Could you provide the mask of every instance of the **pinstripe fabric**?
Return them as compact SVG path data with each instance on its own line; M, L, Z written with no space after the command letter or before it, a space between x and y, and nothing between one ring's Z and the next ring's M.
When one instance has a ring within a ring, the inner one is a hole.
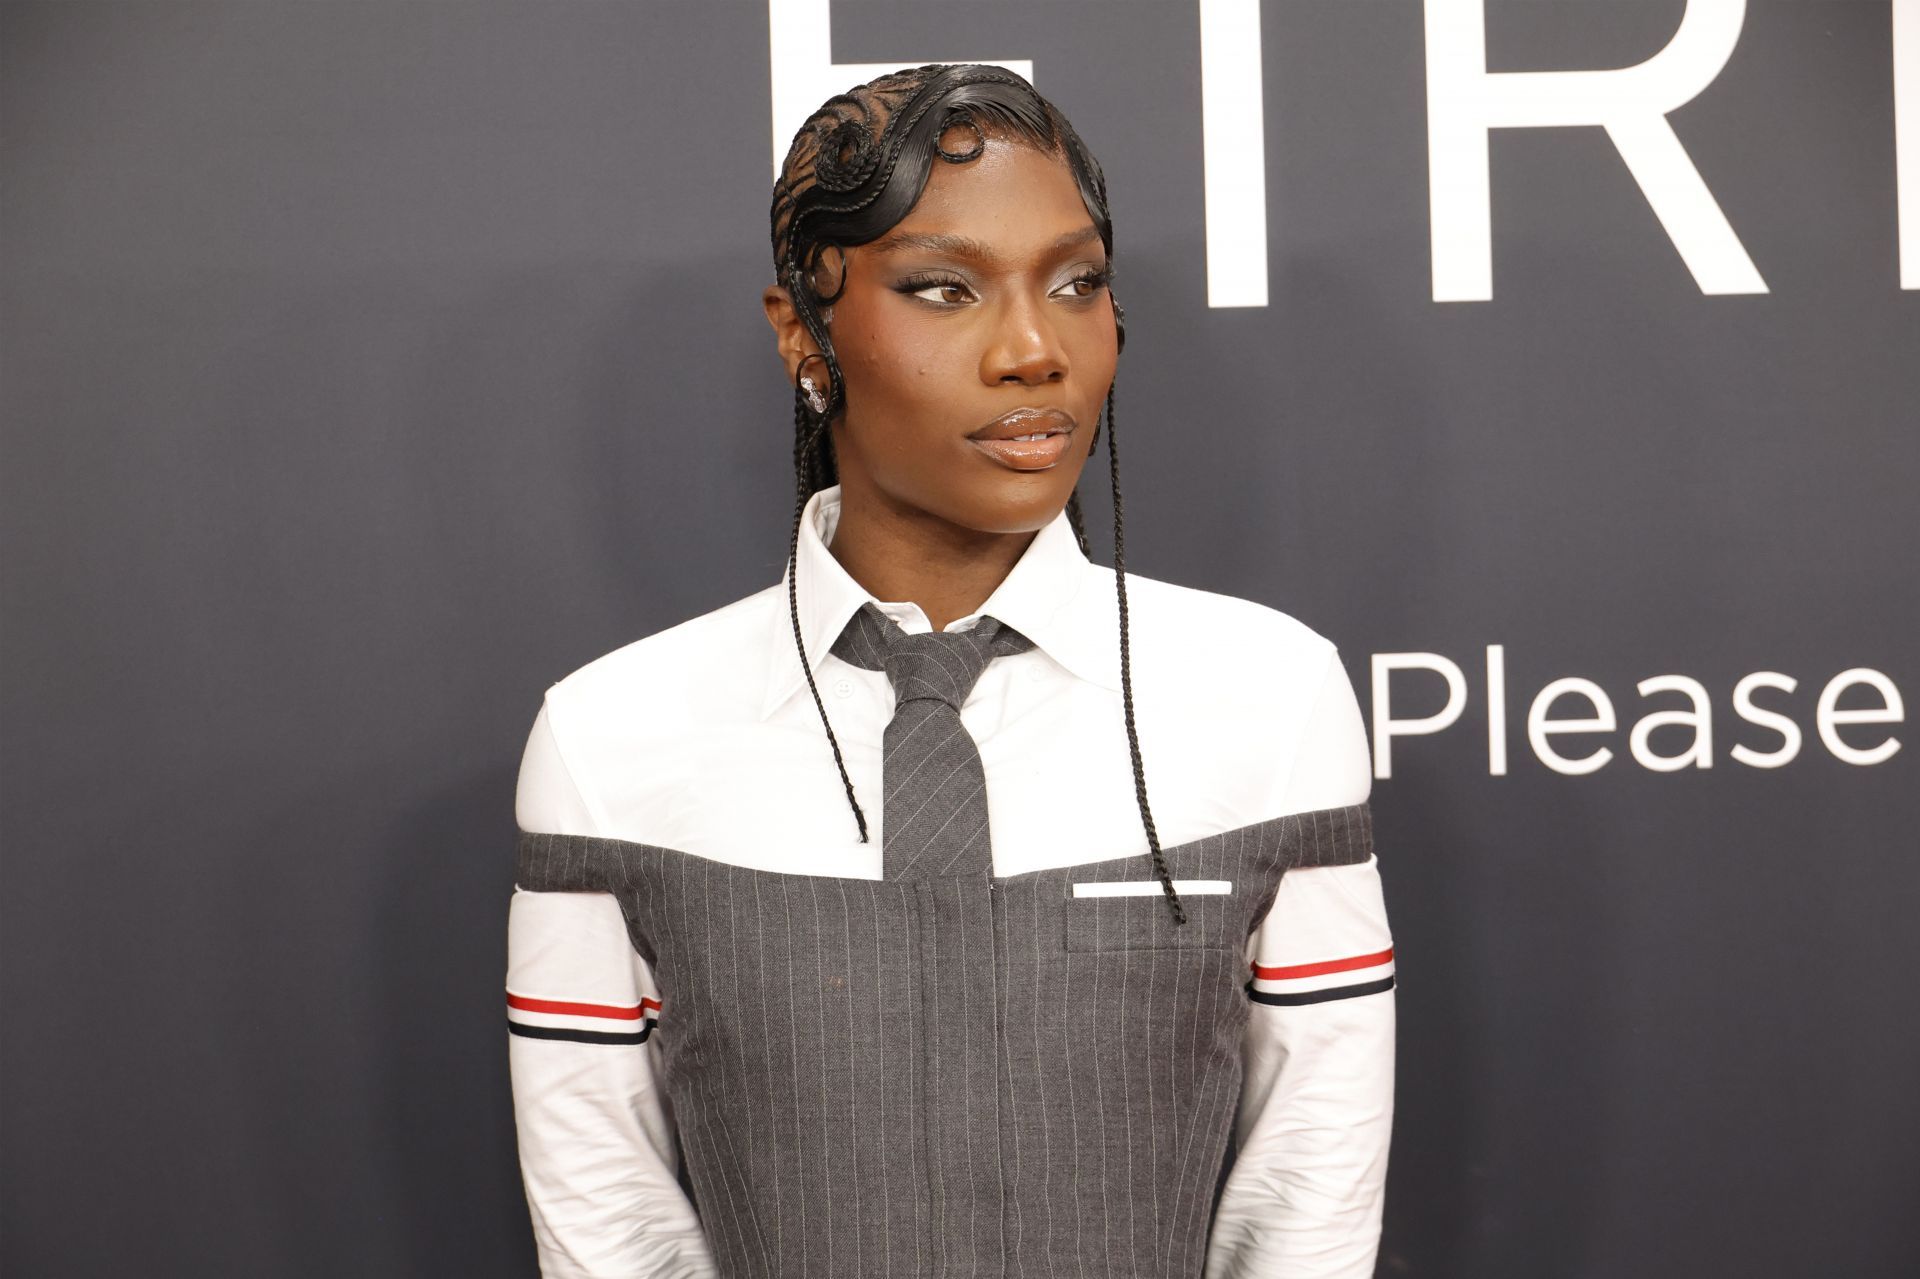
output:
M1290 867L1363 863L1372 853L1370 810L1363 804L1271 819L1162 850L1174 877L1231 880L1231 893L1185 896L1189 923L1176 926L1158 896L1073 896L1073 883L1148 879L1145 857L1116 858L998 878L987 872L893 881L787 874L745 868L658 846L585 836L520 833L516 882L527 891L606 891L618 898L634 948L650 963L662 1005L655 1041L702 1223L722 1276L1078 1276L1119 1279L1199 1275L1241 1083L1241 1044L1248 1016L1244 947Z
M989 616L970 631L908 634L867 601L855 612L830 650L847 663L886 673L895 695L895 709L883 735L883 878L894 881L961 873L990 873L992 866L984 772L977 746L962 723L959 709L993 657L1030 650L1032 641Z

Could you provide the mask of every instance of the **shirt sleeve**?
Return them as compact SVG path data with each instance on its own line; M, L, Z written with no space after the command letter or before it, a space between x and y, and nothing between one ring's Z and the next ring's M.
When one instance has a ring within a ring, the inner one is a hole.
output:
M542 1275L549 1279L707 1279L717 1273L694 1209L679 1181L673 1121L657 1078L659 994L646 961L632 948L617 900L607 893L530 892L516 886L510 901L507 986L510 1070L520 1161ZM589 803L568 770L546 706L542 706L529 738L519 776L515 813L521 829L566 834L600 834Z
M1395 1048L1394 956L1376 854L1362 863L1289 870L1248 946L1250 1009L1244 1049L1243 1089L1235 1129L1236 1155L1217 1210L1205 1268L1206 1279L1366 1279L1373 1275L1380 1237L1393 1107ZM1368 803L1372 775L1363 722L1350 681L1337 653L1333 652L1287 785L1287 813Z

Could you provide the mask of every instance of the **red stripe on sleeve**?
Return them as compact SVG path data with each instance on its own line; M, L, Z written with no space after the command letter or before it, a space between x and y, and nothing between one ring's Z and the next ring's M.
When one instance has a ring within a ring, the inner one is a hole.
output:
M620 1020L641 1020L644 1010L658 1010L662 1006L658 1000L644 998L638 1006L611 1006L577 1002L537 999L515 995L509 992L507 996L508 1006L513 1009L532 1012L593 1017Z
M1259 979L1272 980L1299 978L1375 966L1393 960L1394 950L1390 947L1382 951L1348 958L1289 966L1270 966L1252 965L1254 976Z

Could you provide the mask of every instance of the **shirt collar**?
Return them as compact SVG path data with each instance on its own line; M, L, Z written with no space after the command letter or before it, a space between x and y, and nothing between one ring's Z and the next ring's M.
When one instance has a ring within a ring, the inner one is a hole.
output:
M1035 648L1076 676L1119 692L1117 615L1112 597L1092 588L1102 576L1081 551L1064 510L1038 532L1017 563L977 611L957 620L953 629L965 629L986 614L998 619L1035 642ZM821 663L855 611L869 600L910 633L930 630L930 623L916 603L879 601L850 576L828 549L840 514L840 487L834 486L815 492L803 509L795 557L798 619L807 657L817 678ZM791 617L783 606L776 622L762 718L768 717L805 684L794 642Z

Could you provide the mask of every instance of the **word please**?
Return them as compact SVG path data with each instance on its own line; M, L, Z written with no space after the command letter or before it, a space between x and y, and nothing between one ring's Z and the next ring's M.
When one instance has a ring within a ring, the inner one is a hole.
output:
M1469 698L1468 680L1460 665L1438 653L1375 653L1371 659L1372 735L1375 778L1391 778L1393 744L1396 738L1436 734L1455 725ZM1545 685L1533 698L1526 717L1527 739L1537 760L1557 773L1582 776L1603 768L1615 757L1613 748L1593 742L1592 735L1618 732L1614 702L1593 680L1564 676ZM1641 766L1657 772L1712 768L1714 743L1713 710L1707 690L1699 681L1683 675L1658 675L1637 682L1640 697L1678 693L1689 705L1653 709L1634 723L1628 737L1628 751ZM1843 740L1840 725L1903 723L1904 707L1900 691L1886 674L1859 666L1837 673L1821 688L1813 715L1817 733L1826 750L1844 763L1867 766L1883 763L1900 749L1900 739L1886 733L1870 744ZM1735 761L1754 768L1778 768L1793 761L1801 751L1804 734L1795 719L1781 710L1783 696L1795 694L1799 681L1777 671L1756 671L1741 678L1732 690L1732 708L1739 719L1780 740L1768 750L1737 742L1728 752ZM1486 646L1486 681L1489 773L1496 776L1508 773L1507 689L1503 645ZM1448 689L1446 705L1433 715L1398 719L1392 711L1396 672L1406 680L1438 675ZM1690 744L1676 753L1654 753L1651 740L1656 729L1669 726L1690 732ZM1876 705L1840 709L1840 696L1854 686L1872 690L1879 700ZM1583 701L1592 713L1575 719L1556 716L1562 700ZM1763 707L1755 701L1763 689L1773 707ZM1572 753L1577 745L1589 746L1585 753Z

